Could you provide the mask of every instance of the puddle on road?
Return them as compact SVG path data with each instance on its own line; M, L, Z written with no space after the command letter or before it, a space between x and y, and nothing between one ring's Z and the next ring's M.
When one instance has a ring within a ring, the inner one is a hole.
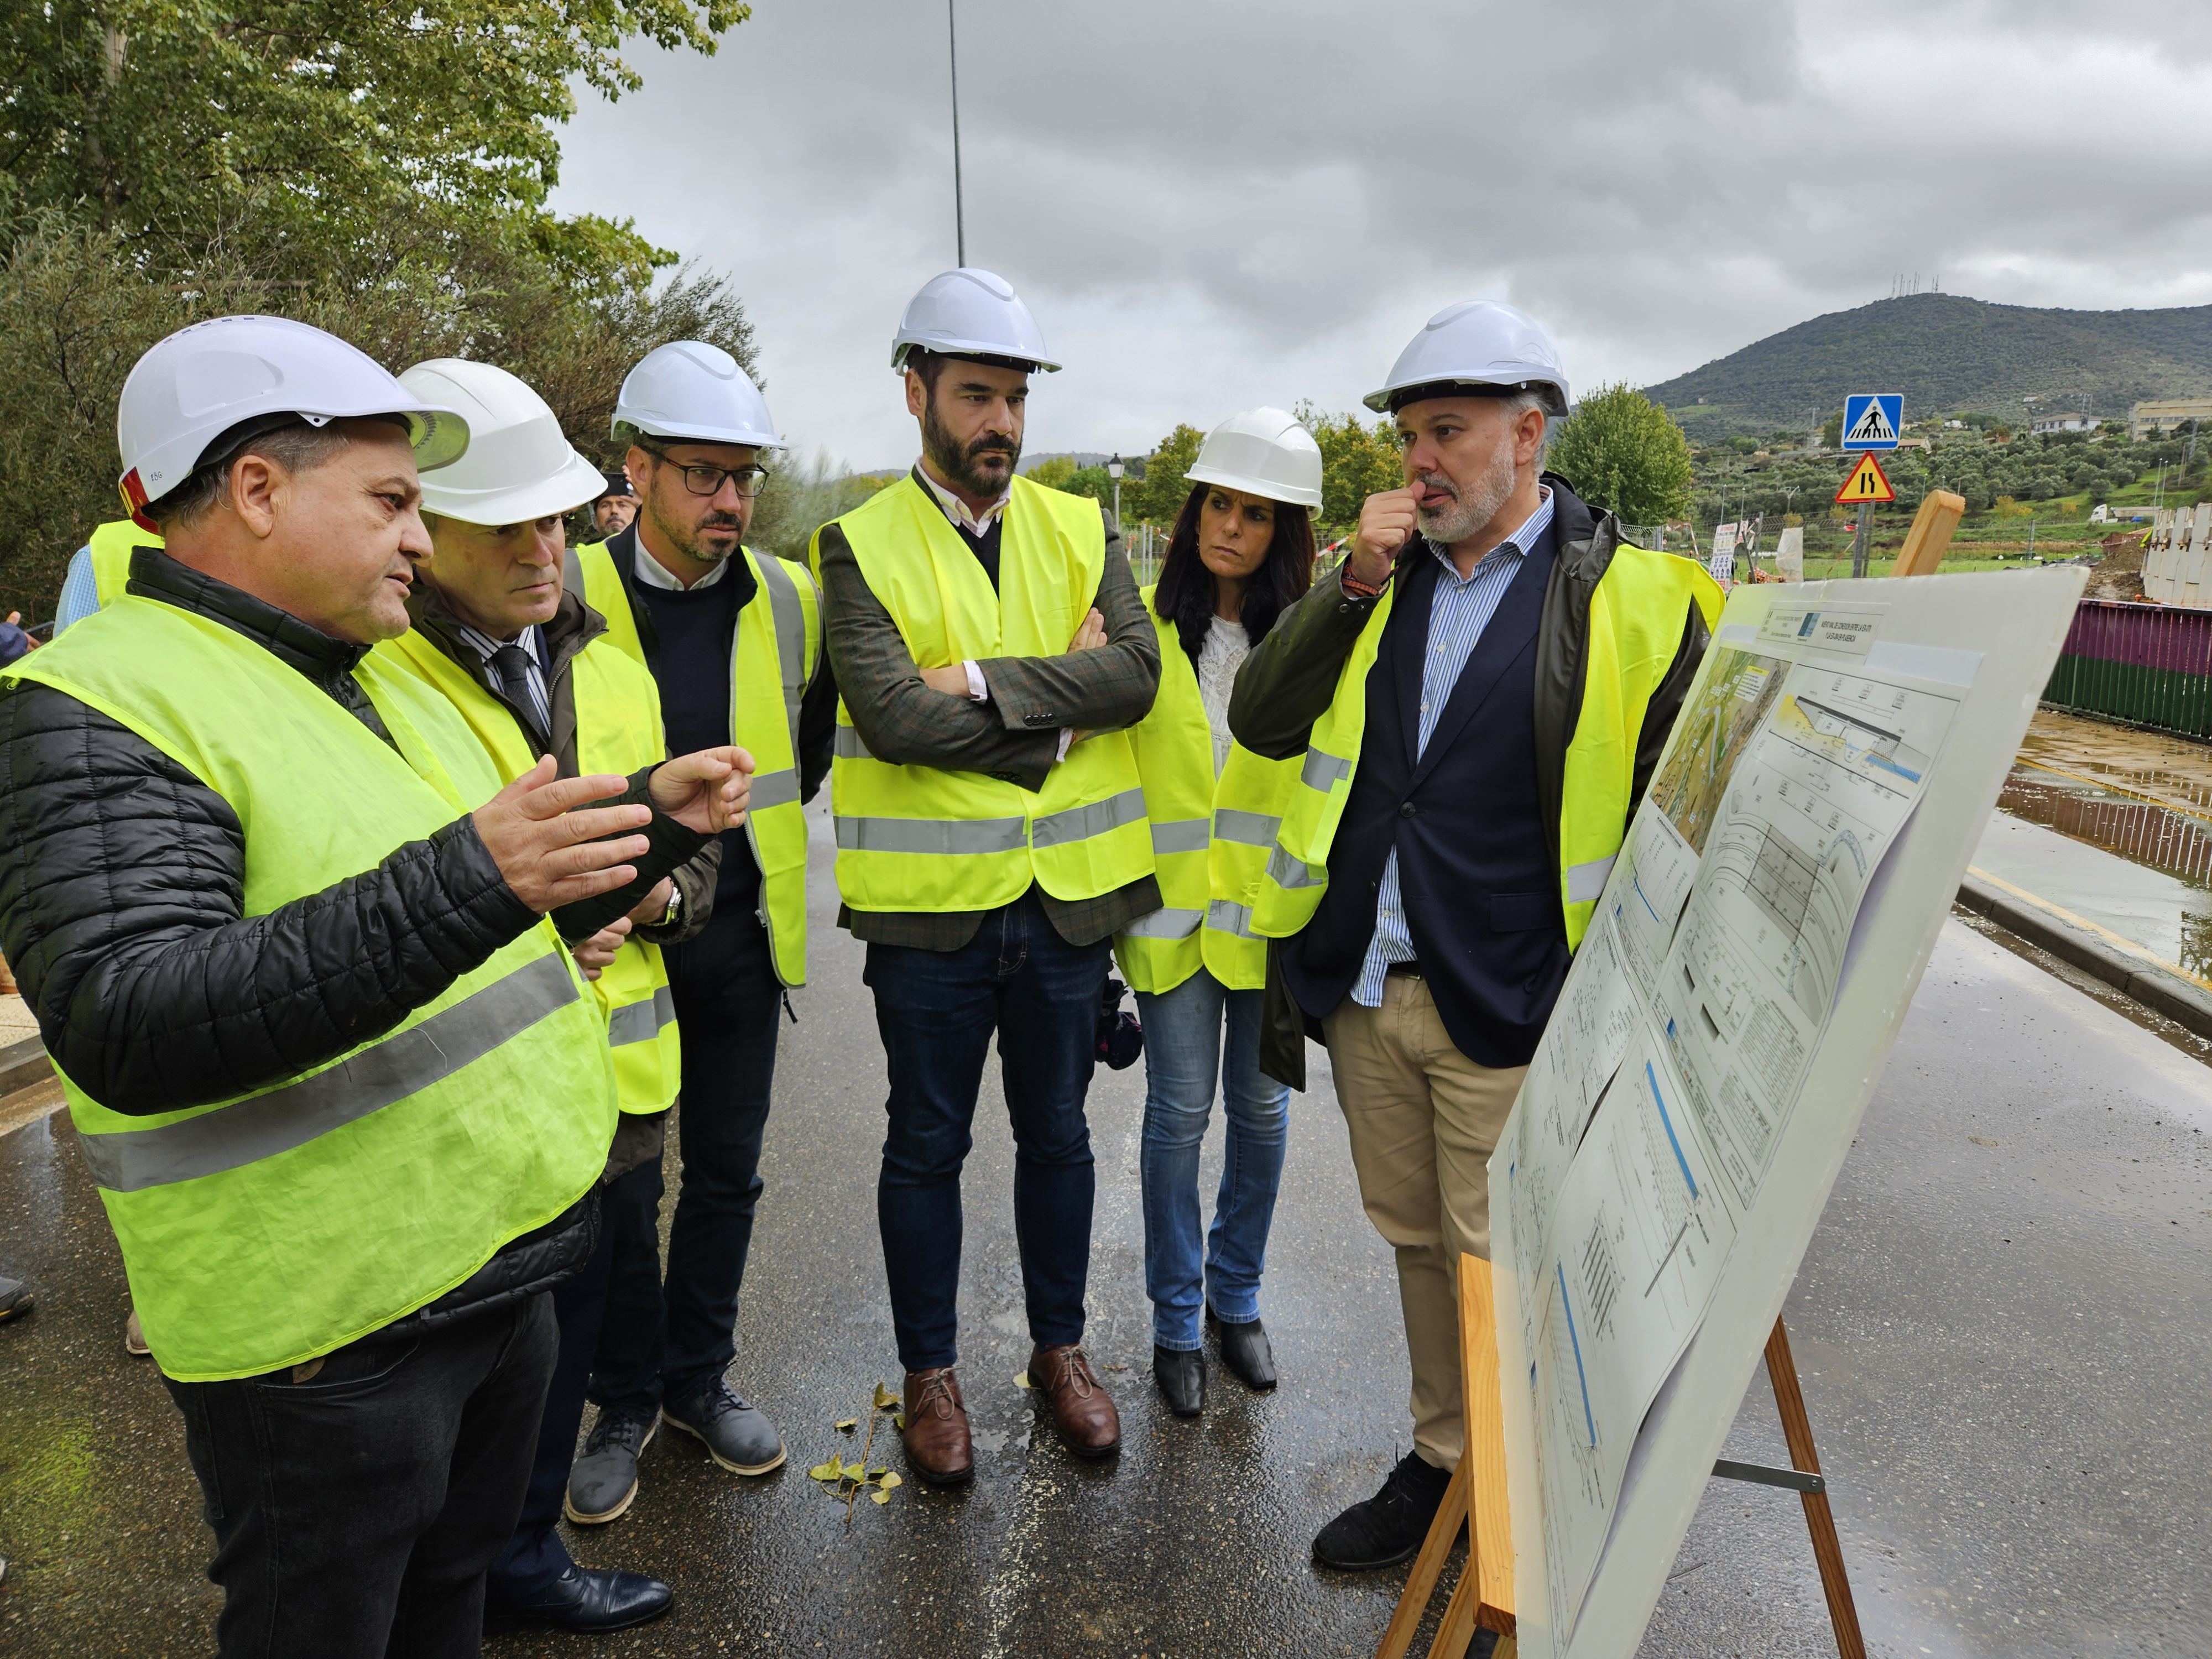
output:
M2212 816L2201 817L2087 781L2087 775L2071 776L2042 769L2024 758L2013 769L1999 798L1999 811L2167 875L2199 892L2212 893ZM2199 975L2212 977L2212 915L2195 906L2179 902L2174 908L2180 942L2179 965ZM2161 774L2162 793L2175 799L2173 775ZM2044 896L2062 905L2069 903L2066 894L2055 891ZM2119 789L2141 788L2143 783L2123 784L2114 776ZM2139 770L2129 775L2146 781L2150 775Z

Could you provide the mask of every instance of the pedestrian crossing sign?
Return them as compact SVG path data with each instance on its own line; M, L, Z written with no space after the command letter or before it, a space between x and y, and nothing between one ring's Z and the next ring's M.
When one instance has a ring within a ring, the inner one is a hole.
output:
M1847 449L1893 449L1898 447L1901 426L1902 394L1853 394L1846 398L1839 447Z
M1836 503L1841 505L1892 502L1897 499L1893 489L1874 455L1869 453L1863 456L1834 498Z

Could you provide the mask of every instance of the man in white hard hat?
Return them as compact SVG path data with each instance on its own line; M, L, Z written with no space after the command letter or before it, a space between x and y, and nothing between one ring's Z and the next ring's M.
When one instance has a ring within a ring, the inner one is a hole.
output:
M832 775L842 924L863 941L890 1080L878 1203L892 1316L905 1376L905 1456L925 1479L950 1485L971 1478L973 1449L956 1365L963 1169L983 1067L995 1033L1017 1154L1013 1198L1033 1351L1027 1372L1071 1451L1103 1459L1120 1447L1119 1417L1082 1346L1095 1175L1085 1109L1113 934L1161 906L1142 787L1126 731L1150 709L1159 679L1158 647L1112 526L1097 505L1017 477L1030 374L1057 368L1020 298L994 273L965 268L933 277L907 307L891 350L921 437L922 458L906 477L817 533L814 556L824 584L831 659L842 695Z
M218 1547L210 1574L226 1593L216 1638L223 1656L476 1653L487 1569L514 1528L555 1346L548 1288L580 1265L617 1105L603 1021L547 912L560 908L585 933L624 913L744 807L745 775L732 756L671 763L637 775L556 779L550 760L507 784L448 703L369 653L404 629L415 564L431 550L418 514L418 468L449 465L467 447L465 422L416 398L361 353L319 331L276 318L226 318L186 329L149 349L125 384L118 421L126 501L167 542L134 552L125 593L0 678L0 751L15 784L0 800L0 933L64 1083L83 1158L108 1209L146 1334L179 1408Z
M672 1004L684 1033L681 1060L683 1176L663 1271L658 1240L664 1166L652 1157L611 1185L605 1210L613 1249L609 1299L589 1393L600 1411L570 1476L565 1512L578 1525L614 1521L638 1492L640 1454L662 1422L700 1441L716 1465L742 1476L763 1476L785 1461L776 1426L726 1379L736 1357L733 1333L762 1182L758 1171L786 993L805 981L807 832L802 809L828 773L835 699L823 665L817 587L805 568L742 544L777 435L763 397L730 354L706 342L677 342L650 352L624 380L611 423L641 501L635 521L608 541L574 550L584 599L607 622L611 641L655 678L672 748L741 744L757 763L747 824L723 836L710 918L665 955Z
M1281 942L1269 951L1261 1069L1303 1087L1304 1034L1325 1037L1367 1214L1395 1249L1413 1377L1413 1447L1376 1494L1335 1518L1315 1540L1316 1559L1340 1569L1381 1568L1418 1551L1464 1445L1455 1269L1462 1252L1489 1255L1486 1164L1640 796L1701 658L1722 595L1695 562L1636 548L1542 465L1547 418L1566 412L1569 384L1543 328L1509 306L1471 301L1439 313L1406 349L1369 406L1395 416L1407 485L1368 497L1346 562L1287 612L1248 660L1233 692L1230 723L1237 740L1269 759L1304 757L1254 908L1254 929Z
M450 699L508 779L552 755L561 775L632 772L665 757L659 696L650 673L616 642L605 619L584 603L580 576L565 583L565 515L605 486L603 476L573 449L544 400L515 376L490 364L442 358L406 370L400 383L425 401L459 410L474 435L469 453L423 481L422 513L434 544L408 606L414 627L377 649ZM579 1633L617 1631L665 1613L672 1600L669 1586L635 1573L577 1566L556 1532L605 1308L615 1232L605 1226L586 1266L553 1292L560 1341L521 1521L489 1578L489 1603L495 1618L538 1620ZM609 1183L662 1155L665 1117L678 1091L680 1046L660 948L694 935L709 917L720 843L713 841L630 912L574 946L605 1014L622 1114L603 1179Z

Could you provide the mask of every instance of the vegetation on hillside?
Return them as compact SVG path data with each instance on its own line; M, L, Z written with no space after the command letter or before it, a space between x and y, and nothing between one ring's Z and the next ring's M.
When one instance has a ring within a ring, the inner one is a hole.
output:
M2119 416L2137 399L2200 395L2212 391L2212 307L2105 312L2068 311L1998 305L1948 294L1922 294L1824 315L1777 333L1692 372L1644 390L1680 421L1694 441L1765 434L1778 428L1804 434L1851 391L1901 392L1908 421L1934 410L1968 410L2018 422L2033 396L2038 409L2080 409L2106 417Z

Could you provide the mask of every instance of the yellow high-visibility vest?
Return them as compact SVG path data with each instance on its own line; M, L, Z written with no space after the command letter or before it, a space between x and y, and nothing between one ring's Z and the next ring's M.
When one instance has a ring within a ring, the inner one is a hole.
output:
M139 546L164 547L164 538L158 533L147 531L129 519L100 525L88 538L98 605L103 607L125 594L132 551Z
M751 753L757 768L750 787L745 834L763 877L761 918L768 931L778 977L789 988L805 984L807 944L806 873L807 836L799 791L798 737L801 699L820 659L822 639L819 592L811 573L790 562L744 547L741 551L758 587L757 600L740 609L732 643L731 741ZM570 580L609 623L608 641L644 666L647 659L625 586L605 542L570 549Z
M1284 807L1299 772L1297 758L1271 763L1234 743L1218 778L1214 771L1212 739L1196 675L1173 622L1157 614L1151 586L1140 595L1158 631L1162 666L1159 690L1151 713L1129 734L1145 794L1163 908L1133 922L1115 941L1115 956L1130 988L1153 994L1172 990L1202 966L1230 989L1257 989L1265 983L1265 939L1252 931L1251 917Z
M1582 699L1565 757L1561 814L1559 887L1570 950L1578 948L1617 855L1631 811L1636 748L1647 706L1681 647L1688 611L1694 605L1711 628L1724 600L1717 584L1695 561L1622 543L1592 596ZM1360 752L1367 708L1366 685L1398 588L1395 582L1372 612L1342 671L1333 702L1313 727L1252 917L1255 931L1267 937L1289 937L1304 926L1319 907L1328 877L1327 858L1348 798Z
M1033 883L1057 899L1094 897L1143 878L1155 869L1143 790L1127 732L1102 732L1073 745L1036 793L978 772L890 763L870 755L841 698L832 771L838 882L844 902L856 911L931 913L991 909L1018 900ZM1062 654L1095 600L1104 567L1104 529L1097 502L1046 489L1017 475L1001 523L998 590L937 503L909 475L838 520L866 581L896 623L918 667L947 667L968 659Z
M598 1182L617 1119L612 1067L598 1012L550 921L541 920L388 1032L327 1063L241 1097L146 1116L112 1112L63 1076L80 1144L121 1247L134 1305L164 1373L182 1382L222 1380L276 1370L329 1352L425 1305L466 1280L506 1243L561 1215ZM362 872L484 804L503 784L489 757L444 697L373 653L353 671L393 739L390 744L293 668L222 623L128 593L4 672L64 691L126 726L224 797L246 828L244 915L256 917Z
M599 1006L613 1057L619 1105L626 1112L652 1114L672 1105L681 1084L680 1036L661 949L634 936L627 939L596 981L588 981ZM577 717L577 757L580 773L627 775L661 762L665 753L658 688L649 673L602 635L574 656L568 665ZM372 655L387 655L399 671L412 673L449 699L508 783L529 771L539 759L514 714L478 677L464 669L417 629L379 645Z

